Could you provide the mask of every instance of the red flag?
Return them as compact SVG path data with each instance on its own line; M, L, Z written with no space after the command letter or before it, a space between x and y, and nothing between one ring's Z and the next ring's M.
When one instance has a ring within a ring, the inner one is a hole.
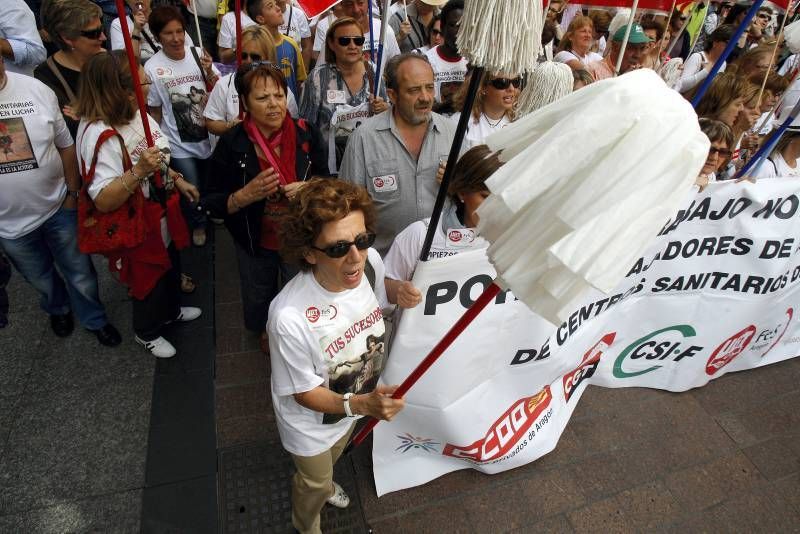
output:
M298 2L308 18L312 18L325 11L342 0L298 0Z
M672 0L640 0L638 4L638 10L649 10L660 11L665 13L669 13L672 6ZM587 5L601 7L628 8L632 7L632 0L581 0L581 5ZM695 0L678 0L675 4L676 9L682 10L690 4Z

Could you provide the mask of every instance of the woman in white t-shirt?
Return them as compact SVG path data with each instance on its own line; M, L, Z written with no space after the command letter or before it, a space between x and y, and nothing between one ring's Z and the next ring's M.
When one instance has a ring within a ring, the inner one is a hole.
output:
M519 97L522 82L521 77L502 73L484 73L479 91L473 105L471 116L461 148L462 154L472 147L483 143L486 137L510 124L516 118L514 109ZM454 97L454 105L456 109L463 109L464 102L469 84L466 80ZM461 112L456 112L450 118L458 124Z
M428 259L450 256L464 251L487 247L489 243L477 234L476 228L478 221L477 209L489 194L485 181L503 165L496 153L492 153L486 145L478 145L467 151L457 162L448 191L450 201L444 208L433 238ZM428 218L413 223L398 234L385 258L386 276L386 291L389 302L404 308L415 307L421 300L421 292L410 283L421 253L430 222Z
M731 25L723 25L714 30L709 36L704 45L704 50L690 55L686 60L680 80L680 85L677 89L684 95L702 83L710 72L713 66L721 55L734 33L736 28ZM723 62L719 72L724 72L727 63Z
M236 34L235 5L234 0L228 0L228 12L224 14L221 20L218 33L217 42L220 60L224 63L230 63L235 61L236 57ZM241 6L240 19L242 31L258 24L247 14L246 7L246 0L241 0Z
M348 506L350 497L332 480L333 468L354 428L356 418L365 415L389 421L403 408L403 400L389 398L397 386L376 385L386 360L385 329L381 310L386 301L383 283L384 268L379 255L372 247L377 214L365 189L340 180L313 179L300 187L287 212L281 235L283 257L298 266L301 272L290 281L270 305L267 327L270 349L272 402L282 445L291 455L297 471L292 480L292 525L300 532L320 532L320 512L326 502L341 508Z
M145 65L145 72L153 84L149 93L147 103L150 113L156 120L169 140L172 152L172 165L203 193L205 188L207 166L203 163L210 157L212 149L207 129L202 115L209 93L218 79L218 74L214 71L210 56L204 51L199 52L185 45L185 22L179 10L172 6L160 6L153 9L148 21L162 49L150 58ZM206 219L204 212L184 202L184 214L192 229L192 241L197 246L204 246L206 239L205 227Z
M800 165L798 165L800 157L800 126L796 125L790 125L775 146L768 158L761 163L757 170L753 173L753 177L760 179L765 178L792 177L800 176Z
M602 56L590 50L594 43L594 26L591 18L586 16L578 15L570 22L568 29L560 43L559 49L558 53L554 56L553 61L568 64L573 70L584 69L591 63L602 60Z
M236 72L222 76L212 91L203 113L208 131L218 137L240 122L239 115L239 98L234 82ZM242 65L246 66L255 61L271 61L274 65L277 61L274 41L269 32L264 26L257 25L248 27L242 31ZM292 92L288 89L287 98L287 110L293 118L298 118L298 108L296 100Z
M156 122L148 117L150 129L156 146L148 148L141 117L136 107L134 84L125 52L114 51L94 56L84 67L80 85L77 112L81 117L77 137L79 163L88 173L87 192L93 209L103 213L130 209L129 199L140 194L144 197L143 208L139 215L144 218L146 229L144 241L134 248L108 254L110 268L128 288L132 299L135 340L157 357L168 358L175 354L175 348L160 335L161 328L169 322L194 320L202 312L197 308L180 306L180 266L177 248L188 245L188 233L180 209L178 198L184 196L195 204L200 199L198 190L176 173L168 171L169 144ZM145 93L149 84L143 69L139 66L139 78ZM159 179L153 174L157 169L160 174Z

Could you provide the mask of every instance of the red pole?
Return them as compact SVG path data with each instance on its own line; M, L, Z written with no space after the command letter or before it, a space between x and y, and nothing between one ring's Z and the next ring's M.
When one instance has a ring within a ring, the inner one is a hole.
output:
M237 70L241 66L242 60L241 40L242 36L241 17L241 0L235 0L235 27L236 37L235 41L236 49L236 62ZM243 121L244 111L242 101L239 99L239 119Z
M436 345L411 373L398 387L391 398L398 399L405 395L410 389L436 361L443 353L496 296L502 289L495 283L491 283L469 309L465 312ZM369 420L353 439L348 447L348 451L362 443L379 421L373 418Z
M154 142L150 128L146 105L141 87L141 81L139 77L139 63L132 50L132 43L130 33L127 22L124 0L116 0L116 5L119 17L121 29L123 34L132 80L141 118L142 124L148 147L154 146ZM157 187L162 187L162 183L160 171L156 170L154 174L155 183Z

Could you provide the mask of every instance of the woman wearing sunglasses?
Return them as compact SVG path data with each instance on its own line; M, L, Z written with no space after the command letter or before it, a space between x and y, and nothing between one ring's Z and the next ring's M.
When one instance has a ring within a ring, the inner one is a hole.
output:
M403 408L404 400L389 398L396 386L374 385L386 362L384 324L381 310L386 304L383 282L384 270L379 254L371 246L375 238L376 213L366 189L338 180L312 180L298 192L297 197L290 205L282 229L282 255L300 268L300 273L290 281L271 304L268 325L271 356L271 396L282 445L291 455L296 468L292 483L292 523L297 532L320 533L320 513L326 502L341 509L347 507L350 499L340 486L333 481L333 468L354 429L356 418L365 415L389 421Z
M72 107L76 101L82 66L93 56L104 51L103 44L106 40L101 20L102 10L94 3L88 0L61 0L48 3L42 11L43 24L51 38L60 49L34 70L34 77L43 82L55 92L69 131L74 138L77 131L79 118Z
M318 128L323 138L328 141L329 159L329 173L336 175L350 135L366 118L389 109L386 100L385 87L381 87L378 97L374 97L375 66L363 57L362 51L365 39L357 22L349 17L341 17L331 24L326 35L325 56L326 62L313 69L303 87L300 109L300 115Z
M287 112L287 84L280 69L270 62L251 62L238 70L234 83L246 113L244 121L232 127L220 137L210 161L209 193L202 201L213 217L223 218L235 241L241 282L244 317L246 328L261 335L262 350L268 351L265 327L269 304L280 289L280 282L288 280L295 270L282 261L278 253L281 244L277 232L280 218L304 181L314 176L327 176L327 161L325 148L315 127L302 119L293 119Z
M239 122L239 98L234 84L235 72L221 77L211 93L203 113L208 131L215 135L221 135ZM275 64L277 59L273 37L265 27L258 25L245 28L242 32L242 65L248 65L254 62L267 61ZM293 118L299 117L296 99L289 89L287 95L287 109Z
M431 49L443 44L444 40L441 25L441 15L436 15L429 24L427 29L429 37L427 43L420 47L413 50L414 53L423 54L427 53Z
M483 143L488 135L503 128L515 119L514 109L518 99L522 85L521 77L502 73L484 73L479 91L472 108L471 119L468 123L468 128L461 149L462 153L472 147ZM463 109L464 101L469 84L466 80L454 98L455 109ZM451 117L457 125L461 112L457 112Z

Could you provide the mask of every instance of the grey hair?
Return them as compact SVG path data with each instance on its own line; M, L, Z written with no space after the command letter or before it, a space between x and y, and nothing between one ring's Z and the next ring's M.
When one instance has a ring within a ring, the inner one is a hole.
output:
M42 22L49 36L61 50L70 50L71 46L65 42L63 38L72 39L77 39L85 26L92 20L97 18L102 19L102 10L98 5L88 0L49 0L42 7Z
M388 89L399 90L397 75L400 66L407 61L413 59L425 62L427 64L433 68L425 55L410 52L400 54L393 57L387 62L384 73L386 86Z

